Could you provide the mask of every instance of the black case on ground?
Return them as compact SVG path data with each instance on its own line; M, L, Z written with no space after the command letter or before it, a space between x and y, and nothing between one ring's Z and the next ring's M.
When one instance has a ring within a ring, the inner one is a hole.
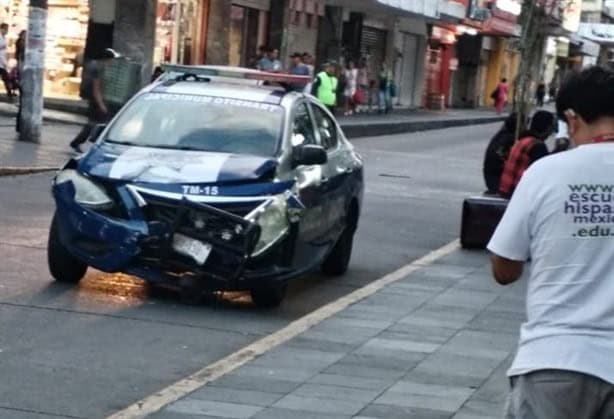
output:
M493 234L506 209L509 201L500 197L488 196L475 196L466 199L463 204L461 227L461 247L471 249L485 249Z

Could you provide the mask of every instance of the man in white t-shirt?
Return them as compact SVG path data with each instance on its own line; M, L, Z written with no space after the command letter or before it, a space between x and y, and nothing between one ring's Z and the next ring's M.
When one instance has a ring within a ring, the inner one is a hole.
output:
M8 45L6 39L6 35L8 34L9 26L5 23L0 24L0 77L4 83L8 98L12 99L14 95L9 78L8 67L7 53Z
M520 279L526 260L532 260L527 293L527 321L522 325L518 350L508 374L512 383L506 419L614 419L614 72L594 67L572 76L562 86L557 99L557 113L568 122L570 137L578 147L572 150L552 155L537 162L525 172L488 247L493 254L493 272L497 281L505 286Z

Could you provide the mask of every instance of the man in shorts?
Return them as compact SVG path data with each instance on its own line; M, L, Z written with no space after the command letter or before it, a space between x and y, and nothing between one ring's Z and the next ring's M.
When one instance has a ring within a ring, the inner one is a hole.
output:
M610 419L614 417L614 98L614 72L595 67L573 75L562 85L557 100L557 114L567 121L571 138L578 147L571 150L551 155L536 162L524 174L488 247L494 255L492 261L494 277L500 284L507 285L520 279L526 261L531 260L531 270L528 280L527 303L527 320L521 327L518 350L508 374L512 382L506 419Z

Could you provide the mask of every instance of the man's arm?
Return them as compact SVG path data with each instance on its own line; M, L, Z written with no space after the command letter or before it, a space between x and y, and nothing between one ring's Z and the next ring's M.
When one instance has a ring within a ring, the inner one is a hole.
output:
M316 77L316 78L313 84L312 85L311 93L312 95L317 97L317 93L319 88L321 84L321 80L320 77Z
M497 255L493 255L491 259L493 275L497 282L502 285L508 285L517 281L522 275L524 266L524 262L521 262L507 259Z

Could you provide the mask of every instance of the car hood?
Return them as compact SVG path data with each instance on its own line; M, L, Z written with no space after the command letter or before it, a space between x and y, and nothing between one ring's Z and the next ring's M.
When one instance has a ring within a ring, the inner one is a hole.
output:
M268 180L272 180L278 163L276 159L257 156L195 151L175 150L146 147L135 147L104 143L95 145L90 151L79 163L79 171L93 176L134 183L179 184L209 184L232 182L250 182Z

